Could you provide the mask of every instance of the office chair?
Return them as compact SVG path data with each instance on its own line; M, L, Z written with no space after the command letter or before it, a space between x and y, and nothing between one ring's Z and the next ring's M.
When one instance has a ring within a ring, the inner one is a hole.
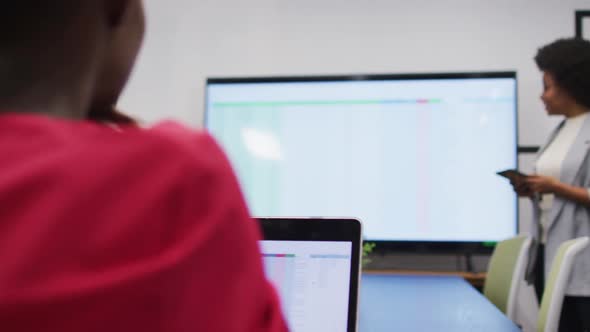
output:
M528 254L532 241L531 237L525 236L519 236L499 242L496 246L488 266L487 276L484 286L484 295L497 307L508 316L511 320L515 321L516 315L518 293L519 289L524 282L524 275L528 258Z
M562 308L565 290L572 270L574 260L579 253L589 245L590 237L583 237L564 242L559 248L551 267L550 273L545 286L540 309L537 328L538 332L553 332L557 331Z

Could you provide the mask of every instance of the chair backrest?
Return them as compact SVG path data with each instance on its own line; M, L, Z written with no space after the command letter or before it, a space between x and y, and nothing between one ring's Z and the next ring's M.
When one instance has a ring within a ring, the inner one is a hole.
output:
M519 282L524 276L528 254L532 239L527 236L519 236L502 241L497 244L489 263L486 280L484 287L484 295L497 307L514 321L515 315L517 293L520 284Z
M590 239L588 236L564 242L558 249L558 251L552 263L550 272L545 287L541 303L541 307L538 320L538 332L550 332L557 331L566 287L570 276L574 260L578 253L588 246Z

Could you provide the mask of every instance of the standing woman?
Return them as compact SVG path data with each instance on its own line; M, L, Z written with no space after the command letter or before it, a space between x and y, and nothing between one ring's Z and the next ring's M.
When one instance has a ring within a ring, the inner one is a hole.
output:
M565 118L552 133L544 147L540 151L535 166L535 174L520 181L512 182L518 195L531 197L534 209L534 234L539 245L535 264L530 264L526 279L535 281L535 289L540 300L545 280L559 246L567 240L590 235L590 118L587 114L590 110L590 42L580 39L560 39L541 48L534 59L543 75L543 84L544 88L541 98L548 114L561 116ZM590 331L590 248L580 253L574 264L572 274L566 289L560 323L559 331Z

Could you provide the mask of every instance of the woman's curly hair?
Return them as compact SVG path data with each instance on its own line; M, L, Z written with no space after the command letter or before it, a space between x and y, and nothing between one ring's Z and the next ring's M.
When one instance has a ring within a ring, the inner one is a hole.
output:
M565 91L579 104L590 109L590 41L578 38L568 38L566 39L560 39L542 47L538 51L535 60L539 69L552 75L559 87Z

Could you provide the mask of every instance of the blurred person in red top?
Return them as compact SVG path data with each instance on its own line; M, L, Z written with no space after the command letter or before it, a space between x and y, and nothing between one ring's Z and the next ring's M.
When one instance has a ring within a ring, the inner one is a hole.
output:
M3 4L0 16L0 326L1 332L56 331L114 332L119 331L286 331L275 293L265 278L258 246L259 230L250 218L233 172L220 148L208 134L191 131L172 123L165 123L146 130L132 125L122 131L115 131L94 121L121 122L113 119L113 104L126 82L143 38L144 16L141 0L19 0Z

